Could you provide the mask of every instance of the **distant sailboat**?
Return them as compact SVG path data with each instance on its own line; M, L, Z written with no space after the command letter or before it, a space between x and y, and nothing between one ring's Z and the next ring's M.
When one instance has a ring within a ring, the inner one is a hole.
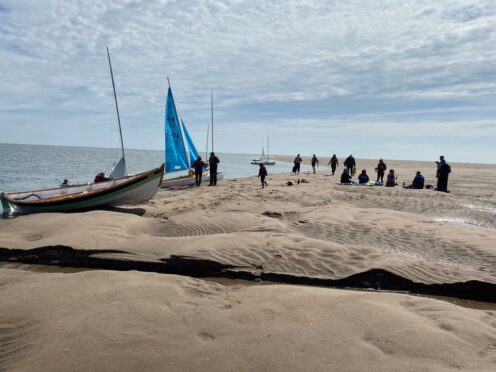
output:
M262 151L260 159L253 159L251 163L251 164L256 165L262 164L267 165L275 165L276 162L270 160L269 149L269 137L267 134L267 155L264 154L264 149L262 144Z

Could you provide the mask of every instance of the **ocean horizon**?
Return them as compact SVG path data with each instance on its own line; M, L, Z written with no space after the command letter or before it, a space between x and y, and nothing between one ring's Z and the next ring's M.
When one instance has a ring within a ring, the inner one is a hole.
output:
M84 183L93 181L95 175L102 171L109 174L115 163L121 158L121 150L117 148L107 148L72 146L18 144L0 143L0 192L28 191L46 188L57 187L66 179L71 183ZM217 152L221 161L219 168L227 179L253 176L258 174L258 166L250 164L252 159L260 156L260 154L234 154ZM134 174L158 167L164 162L164 150L125 149L126 161L128 174ZM290 173L292 164L285 162L277 161L276 166L269 166L269 173ZM170 177L182 174L181 172L174 172Z

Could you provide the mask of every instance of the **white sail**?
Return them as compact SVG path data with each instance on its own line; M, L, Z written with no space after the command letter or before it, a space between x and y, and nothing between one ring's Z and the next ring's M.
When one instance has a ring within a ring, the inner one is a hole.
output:
M125 177L127 176L125 159L126 158L122 157L112 170L109 176L110 178L115 179Z

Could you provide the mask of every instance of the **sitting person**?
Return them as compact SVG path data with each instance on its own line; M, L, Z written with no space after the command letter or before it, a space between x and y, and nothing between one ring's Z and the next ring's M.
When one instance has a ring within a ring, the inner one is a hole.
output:
M387 177L386 185L384 186L389 187L395 187L396 185L396 177L394 171L394 169L390 169L389 173Z
M423 189L424 187L424 183L425 181L424 176L422 176L420 171L417 171L416 174L415 178L413 180L412 184L406 187L406 188L411 189Z
M351 184L352 182L352 177L349 173L348 169L344 169L342 174L340 182L343 184Z
M104 172L99 172L95 177L94 181L95 183L100 182L108 181L112 179L107 177L106 177Z
M365 169L363 169L361 173L358 177L359 184L367 184L369 181L369 176L367 174Z

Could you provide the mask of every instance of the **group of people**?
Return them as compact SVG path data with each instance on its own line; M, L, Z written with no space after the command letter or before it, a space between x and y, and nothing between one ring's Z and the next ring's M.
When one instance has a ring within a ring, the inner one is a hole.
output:
M354 182L352 178L355 174L356 170L356 160L351 154L343 161L344 167L340 180L341 184L353 184L366 185L372 181L364 168L358 176L358 182ZM375 169L377 176L376 180L374 184L380 186L393 187L397 186L397 178L394 169L390 169L386 176L387 166L383 159L380 159ZM451 168L446 162L444 156L441 156L439 161L436 162L437 166L437 171L436 176L438 181L435 190L444 192L448 192L448 178ZM413 179L411 184L407 186L403 184L403 188L416 189L423 189L425 186L425 179L421 172L417 171ZM293 174L297 176L300 172L302 159L299 153L294 159ZM333 154L327 165L331 166L332 175L334 175L339 164L336 154ZM319 164L319 160L314 153L310 161L314 175L316 172L316 168ZM260 178L262 172L266 175L266 170L262 171L262 166L259 173ZM386 178L385 183L383 178Z
M438 180L435 190L445 192L449 192L447 188L449 174L451 171L451 167L446 162L444 156L441 156L439 161L436 162L437 166L436 176ZM380 159L375 169L377 176L375 183L375 185L384 185L388 187L393 187L397 186L397 178L394 169L390 169L387 175L385 185L384 183L384 178L387 168L387 166L384 161ZM346 167L343 171L340 182L344 184L353 184L352 176L354 175L356 167L356 161L351 154L345 161L344 163ZM421 172L417 171L411 184L407 186L403 183L403 187L409 189L423 189L425 185L425 179ZM366 169L363 169L358 177L358 185L364 185L369 184L370 178L367 173ZM337 164L337 159L334 154L329 163L332 167L332 163ZM332 175L336 169L334 167Z
M208 186L217 186L217 181L218 165L220 162L219 158L216 156L214 152L211 152L208 161L209 177L209 181L210 181ZM196 160L193 162L192 167L194 169L195 177L195 186L201 186L202 179L203 173L207 167L207 163L203 161L201 156L198 156Z

